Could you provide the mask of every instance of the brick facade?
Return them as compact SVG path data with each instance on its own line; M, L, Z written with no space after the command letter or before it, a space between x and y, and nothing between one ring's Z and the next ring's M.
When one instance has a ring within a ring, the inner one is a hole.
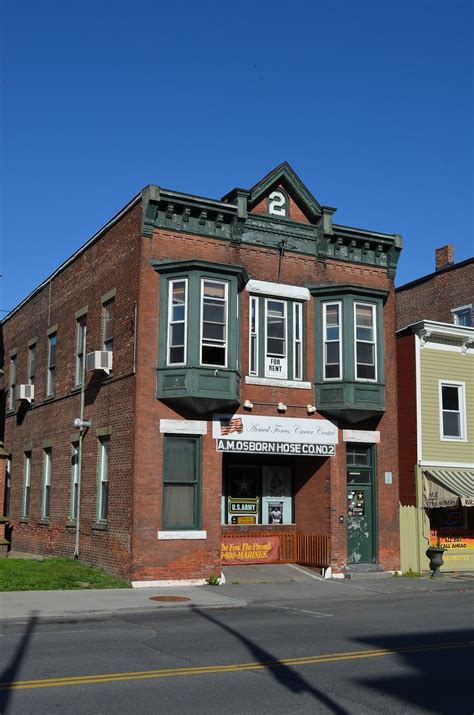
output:
M37 362L34 404L15 402L15 410L5 414L4 437L6 453L12 454L11 507L12 542L16 550L73 555L76 525L69 518L71 491L71 444L80 407L80 391L75 386L76 312L87 306L87 352L101 349L102 309L103 295L115 290L114 361L112 374L87 373L84 416L93 423L84 433L80 535L80 558L135 581L203 579L220 572L221 533L239 532L240 527L220 524L224 464L229 458L218 451L212 433L212 414L194 414L190 409L157 398L157 367L159 351L166 350L159 337L160 288L165 280L152 268L151 261L182 261L197 260L243 267L251 279L293 286L345 284L388 292L383 312L384 335L385 409L354 425L339 420L339 440L334 457L293 457L295 522L283 530L331 535L331 566L340 571L347 565L347 496L345 444L342 437L344 428L380 432L380 441L376 449L375 496L376 563L386 569L398 569L398 465L395 342L395 308L393 275L386 266L315 255L294 249L283 253L277 246L217 239L212 235L173 229L174 216L168 208L170 226L154 226L152 230L143 230L147 208L139 198L4 320L5 385L8 389L10 354L17 354L17 385L27 382L27 344L37 335ZM160 431L161 419L207 421L207 433L202 438L201 529L206 532L206 539L160 540L156 537L163 525L163 435ZM249 374L249 293L242 289L239 296L240 351L240 394L236 414L245 414L243 403L248 399L254 406L252 415L277 417L276 405L282 401L288 406L283 418L308 418L307 405L316 402L313 384L306 389L246 383L244 376ZM97 523L97 508L99 437L110 434L108 519L106 523ZM315 369L315 345L320 317L315 314L315 301L312 297L305 307L305 379L312 382ZM46 442L53 449L50 522L41 523L42 452ZM44 389L47 369L47 330L57 324L57 380L54 398L46 398ZM290 198L289 221L312 228L318 220L287 183L275 182L274 187L284 188ZM23 458L26 450L32 453L30 517L22 520ZM266 216L267 200L263 195L249 205L249 214ZM246 534L281 531L283 526L246 526ZM310 419L328 419L327 415L316 412ZM385 483L385 472L392 472L393 483Z

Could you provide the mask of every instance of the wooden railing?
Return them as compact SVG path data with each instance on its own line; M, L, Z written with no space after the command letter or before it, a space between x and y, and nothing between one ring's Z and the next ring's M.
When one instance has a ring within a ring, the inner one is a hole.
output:
M308 566L327 567L330 562L330 535L311 534L292 532L268 532L253 532L242 534L222 534L222 539L224 543L228 540L234 541L244 539L250 542L254 537L263 538L267 538L270 536L279 537L279 558L276 560L268 561L268 563L295 563Z

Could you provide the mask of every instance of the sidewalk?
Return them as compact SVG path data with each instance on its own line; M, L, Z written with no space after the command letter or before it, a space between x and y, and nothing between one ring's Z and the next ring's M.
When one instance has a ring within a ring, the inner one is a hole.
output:
M45 591L0 592L0 620L25 620L33 615L46 619L54 618L67 619L105 615L118 615L126 612L151 611L166 608L240 608L253 604L275 607L283 603L313 602L324 606L334 600L367 599L418 592L424 594L454 591L474 591L474 574L446 574L439 578L399 578L343 580L325 580L306 569L277 566L273 569L267 565L263 570L232 567L226 570L226 584L218 587L204 586L191 586L158 588Z

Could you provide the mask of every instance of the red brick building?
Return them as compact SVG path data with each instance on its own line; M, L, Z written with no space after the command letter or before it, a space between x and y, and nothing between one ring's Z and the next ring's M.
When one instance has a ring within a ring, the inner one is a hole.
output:
M251 560L284 559L283 541L304 533L321 545L328 536L331 550L322 564L340 572L353 568L398 569L399 556L394 277L401 246L401 237L334 224L334 209L320 204L285 162L248 190L234 189L219 201L148 186L3 320L5 401L4 440L7 455L4 493L13 546L19 550L78 556L138 583L206 579L247 552Z

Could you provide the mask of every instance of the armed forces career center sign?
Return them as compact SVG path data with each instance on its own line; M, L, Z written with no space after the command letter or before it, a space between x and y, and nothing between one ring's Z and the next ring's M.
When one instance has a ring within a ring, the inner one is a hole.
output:
M213 422L213 436L216 440L217 451L238 453L285 454L311 456L331 456L335 454L335 446L338 441L338 431L336 426L328 420L298 419L233 414L235 415L214 415Z

